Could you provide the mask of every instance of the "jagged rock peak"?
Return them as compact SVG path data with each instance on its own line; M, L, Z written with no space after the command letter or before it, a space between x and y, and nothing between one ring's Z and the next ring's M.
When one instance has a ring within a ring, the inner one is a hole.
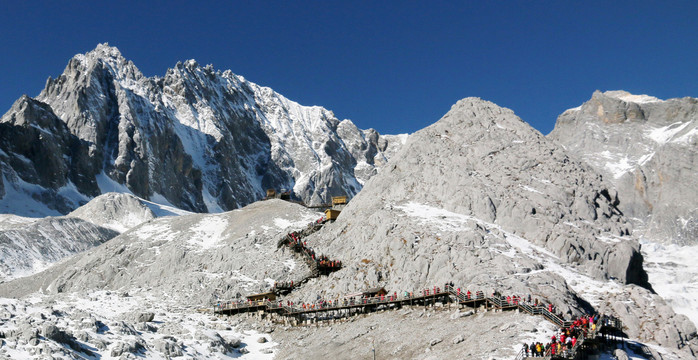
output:
M252 83L228 70L220 73L210 65L201 67L194 59L179 63L162 77L146 77L114 47L101 43L96 49L71 59L63 74L56 79L49 79L38 98L70 132L64 137L80 150L80 163L85 171L75 172L82 184L70 189L81 201L114 188L114 183L143 199L164 197L169 203L181 208L198 212L228 210L238 208L263 197L267 188L291 190L306 203L327 203L329 197L344 194L353 196L403 143L404 137L381 136L374 131L360 130L347 120L343 124L332 112L319 106L303 106L265 87ZM29 179L19 175L26 183L35 184L37 178ZM55 198L60 203L61 192L54 188ZM73 205L61 207L61 213Z
M116 47L110 46L106 43L102 43L97 45L95 49L84 54L76 54L69 62L64 72L72 73L76 70L84 71L88 71L96 66L103 64L110 68L111 72L120 80L130 79L137 80L144 78L143 75L131 61L126 59Z

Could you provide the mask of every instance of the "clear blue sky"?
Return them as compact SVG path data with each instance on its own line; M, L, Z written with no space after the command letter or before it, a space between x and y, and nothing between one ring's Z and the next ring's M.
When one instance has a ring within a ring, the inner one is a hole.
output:
M212 64L220 70L229 69L255 83L267 86L304 105L320 105L333 110L339 119L350 118L361 128L373 127L383 133L413 132L438 120L460 97L477 96L514 110L518 115L545 134L551 131L558 114L589 99L594 90L622 90L664 98L690 96L698 97L698 1L399 1L228 1L215 2L189 1L5 1L0 16L0 113L4 113L21 94L38 95L48 76L57 77L74 54L90 51L101 41L117 47L148 76L162 75L179 60L194 58L201 64Z

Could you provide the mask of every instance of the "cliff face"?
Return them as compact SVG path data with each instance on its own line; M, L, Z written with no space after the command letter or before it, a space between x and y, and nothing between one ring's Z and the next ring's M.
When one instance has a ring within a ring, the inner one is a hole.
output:
M198 212L230 210L262 198L267 188L290 189L306 203L325 203L332 195L345 194L353 196L401 144L402 137L384 137L372 130L360 130L348 120L339 121L332 112L320 107L306 107L289 100L270 89L258 86L229 71L219 72L210 66L202 67L192 60L177 64L162 77L147 78L115 48L100 44L94 51L71 58L62 76L48 80L45 88L35 100L24 96L3 116L0 159L5 179L2 190L39 202L57 213L67 213L93 197L108 191L130 192L140 197L172 204L180 208ZM12 207L4 197L2 207L12 213ZM48 158L36 157L38 153L49 154ZM44 143L48 140L57 141L56 145Z
M698 171L698 100L693 98L662 100L645 95L633 95L623 91L611 91L603 93L596 91L590 100L577 108L568 110L559 116L555 128L548 137L564 145L568 151L591 165L595 170L604 175L604 179L614 185L621 200L617 207L630 219L635 219L642 235L659 242L689 245L698 243L698 194L695 190Z

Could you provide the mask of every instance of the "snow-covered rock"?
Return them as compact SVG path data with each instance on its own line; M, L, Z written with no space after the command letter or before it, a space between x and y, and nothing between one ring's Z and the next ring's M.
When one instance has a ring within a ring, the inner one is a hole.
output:
M30 275L43 270L52 264L72 255L99 245L125 231L140 224L158 217L191 214L186 211L150 202L128 194L116 193L108 193L95 198L66 216L42 218L42 219L21 217L9 214L0 214L0 244L3 254L0 258L0 279L5 280Z
M74 56L58 79L48 79L45 88L35 100L23 95L0 120L0 198L0 209L7 212L18 211L8 201L18 197L37 199L38 205L20 214L56 212L64 215L99 194L114 191L131 193L142 198L196 212L216 212L238 208L264 197L266 188L289 189L307 203L326 203L331 196L345 194L353 196L401 144L404 136L383 137L373 130L359 130L350 120L339 121L332 112L318 106L307 107L287 99L271 89L257 85L229 71L221 72L192 60L177 64L162 77L147 78L115 48L101 43L94 51Z
M23 226L0 230L0 248L2 252L0 259L0 279L5 280L29 275L45 269L52 264L72 255L76 254L99 245L117 235L116 231L77 218L63 217L39 219Z
M176 216L190 214L189 212L172 207L168 207L141 199L129 194L121 193L106 193L95 198L66 216L70 217L79 218L97 225L115 230L120 233L157 217L168 216Z
M249 205L245 208L219 214L197 214L158 218L137 226L98 247L81 253L51 269L19 281L7 282L0 292L0 296L22 296L40 290L44 293L86 292L90 289L104 289L132 291L136 289L149 289L150 293L179 299L182 304L198 306L226 299L239 298L243 295L269 289L277 281L302 281L311 271L302 261L297 263L291 251L277 250L277 241L288 232L302 228L323 215L299 205L280 200L268 200Z

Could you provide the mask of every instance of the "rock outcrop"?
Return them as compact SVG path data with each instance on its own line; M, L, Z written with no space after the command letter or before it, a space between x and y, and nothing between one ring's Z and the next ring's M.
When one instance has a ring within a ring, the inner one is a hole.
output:
M321 253L336 254L345 265L343 270L307 284L298 300L310 300L318 295L331 296L381 285L392 291L418 291L451 281L468 289L525 294L550 302L568 316L595 310L584 293L609 281L632 285L637 295L653 299L666 313L659 318L652 313L648 302L639 303L632 313L622 315L634 334L644 340L655 342L653 332L659 328L670 333L662 344L674 348L696 345L695 331L683 315L677 315L650 291L637 239L632 234L632 227L616 206L620 200L614 190L588 165L570 156L562 147L538 133L508 110L479 99L469 98L460 101L437 123L413 134L387 167L372 179L342 212L336 222L308 239L308 244ZM621 309L603 307L604 312L615 313Z
M368 182L365 188L344 210L335 224L322 232L323 252L342 254L343 260L353 264L344 275L359 283L387 282L391 287L404 288L414 282L425 284L459 280L459 283L473 283L483 273L493 272L492 276L529 272L544 267L536 257L513 255L517 247L534 246L559 258L560 262L573 265L580 271L600 279L615 278L623 282L648 286L637 241L628 235L632 229L616 207L617 195L586 165L569 157L561 147L548 140L514 115L512 111L478 99L470 98L459 101L439 122L412 135L387 168Z
M636 219L642 235L657 241L686 245L698 243L698 193L694 190L698 173L698 99L692 98L670 99L665 101L645 95L633 95L623 91L611 91L603 93L596 91L590 100L577 108L568 110L559 116L555 128L548 137L564 145L570 153L587 162L603 175L605 180L611 183L618 192L621 200L617 207L630 219Z

